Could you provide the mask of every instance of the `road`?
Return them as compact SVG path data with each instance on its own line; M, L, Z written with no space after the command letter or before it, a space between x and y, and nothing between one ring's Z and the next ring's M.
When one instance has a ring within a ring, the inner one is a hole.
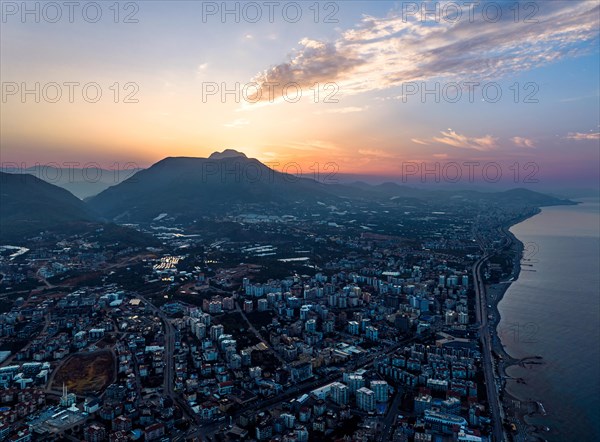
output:
M165 330L165 335L164 358L165 358L163 388L164 395L170 397L180 406L184 416L192 420L197 425L201 424L200 417L195 413L187 402L182 399L180 395L176 393L173 386L174 371L175 334L173 325L165 313L145 298L138 294L138 298L140 299L152 309L153 313L159 317L163 323Z
M235 311L239 313L248 325L250 331L267 347L278 360L284 366L287 362L280 356L278 352L274 350L270 343L266 340L263 337L260 333L248 319L244 311L240 307L236 301L235 306Z
M492 440L499 442L504 440L501 415L501 406L494 371L492 356L492 349L488 318L487 301L485 284L482 279L481 268L490 255L486 254L473 265L473 276L476 299L476 306L475 310L477 322L480 324L480 338L482 346L483 366L486 388L492 423Z
M393 437L394 431L396 427L393 424L398 413L399 408L402 402L404 391L402 387L398 386L396 388L394 397L384 418L382 423L383 429L380 435L380 442L391 441Z
M173 380L174 351L175 343L173 327L169 319L162 310L158 308L144 297L138 294L137 297L150 307L154 314L160 318L163 323L165 331L165 339L164 354L165 358L163 390L166 396L174 397Z

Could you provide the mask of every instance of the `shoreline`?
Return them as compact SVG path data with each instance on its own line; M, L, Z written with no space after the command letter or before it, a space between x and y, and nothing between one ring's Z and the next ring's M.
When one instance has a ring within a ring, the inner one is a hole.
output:
M528 423L526 417L537 415L541 416L546 413L541 402L530 399L524 400L506 392L507 381L525 382L521 379L512 377L507 374L507 369L515 365L525 366L529 364L544 364L543 356L533 355L522 358L516 358L510 355L506 350L499 335L498 327L502 319L498 307L511 285L518 280L521 272L521 262L523 257L524 245L509 229L541 213L541 209L537 208L533 212L521 216L499 227L499 233L507 239L510 252L513 257L513 267L508 280L493 284L486 284L486 302L492 307L488 309L488 313L492 315L490 331L491 331L492 356L497 363L497 374L501 383L500 398L505 423L512 424L517 429L510 432L511 435L518 434L527 440L536 441L545 441L543 434L546 428ZM508 432L503 422L504 431Z

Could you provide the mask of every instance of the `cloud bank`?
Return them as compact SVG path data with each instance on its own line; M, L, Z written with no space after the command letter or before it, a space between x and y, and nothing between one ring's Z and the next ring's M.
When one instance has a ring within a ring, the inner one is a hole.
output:
M457 21L423 22L412 17L409 21L399 13L393 13L383 18L365 16L356 27L342 32L338 40L327 42L306 38L299 42L299 48L291 55L289 60L261 72L252 80L263 87L262 100L281 97L283 86L294 83L304 90L310 88L316 83L336 82L341 93L349 95L399 86L406 82L439 79L454 81L489 81L558 61L563 58L575 56L585 51L585 43L598 38L598 17L600 5L595 1L572 2L537 2L539 10L535 17L538 23L528 23L523 20L515 22L511 2L495 3L503 7L502 18L495 24L477 16L473 22L467 19Z

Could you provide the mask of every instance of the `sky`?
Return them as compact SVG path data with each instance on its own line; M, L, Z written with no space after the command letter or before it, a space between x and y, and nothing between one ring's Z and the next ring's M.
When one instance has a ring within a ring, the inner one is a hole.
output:
M141 2L79 2L71 9L62 2L2 2L0 57L2 84L0 151L2 164L94 164L106 169L131 163L144 168L168 156L204 157L226 148L239 150L280 170L325 176L332 174L376 175L401 180L408 176L451 181L460 172L463 182L470 171L488 178L499 171L514 184L527 184L529 180L555 186L598 186L600 155L599 56L600 5L597 1L481 2L311 2L249 2L149 1Z

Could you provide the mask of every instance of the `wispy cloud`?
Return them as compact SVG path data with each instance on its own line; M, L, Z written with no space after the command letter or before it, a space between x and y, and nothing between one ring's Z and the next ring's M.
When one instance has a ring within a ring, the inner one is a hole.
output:
M440 136L432 138L432 141L449 145L453 147L483 151L488 151L498 146L498 139L490 135L486 135L481 137L471 137L460 134L450 129L447 131L442 131Z
M250 122L248 120L244 119L237 119L233 121L228 123L223 124L223 126L231 128L239 128L248 125Z
M364 157L369 157L381 159L390 159L397 158L397 155L393 154L389 152L377 149L359 149L357 153Z
M511 140L516 146L526 148L535 148L535 142L533 139L524 137L514 136L516 137L511 138Z
M367 109L368 109L368 105L364 107L349 107L337 108L329 109L322 111L317 112L315 113L319 115L326 114L342 114L355 113L362 112Z
M597 141L600 140L600 132L594 132L584 133L577 132L573 133L569 133L566 137L567 139L574 140L578 141L591 140Z
M422 139L418 138L412 138L411 141L416 144L429 146L435 143L439 143L458 148L468 149L480 151L488 151L498 147L498 138L491 135L478 136L469 136L458 133L449 127L446 131L441 131L439 136L435 136L431 138Z
M311 139L295 142L291 142L275 145L267 145L264 147L269 148L278 149L282 148L286 150L292 150L306 152L306 151L315 152L338 150L338 145L330 141L317 139Z
M410 140L414 143L422 145L429 145L429 143L423 140L415 138L413 138Z
M582 52L581 43L598 37L597 19L600 7L596 2L542 2L534 24L519 20L515 22L510 2L495 4L504 7L501 21L494 23L480 19L471 22L467 19L456 22L422 23L414 20L405 21L401 16L392 14L383 18L367 16L354 28L342 32L338 39L328 42L305 38L299 42L299 47L290 57L289 61L274 66L262 72L253 79L265 89L261 99L267 100L270 84L280 84L273 91L281 95L284 84L295 83L305 90L316 83L337 82L341 93L352 94L395 87L409 81L425 81L435 78L456 81L482 81L501 78L507 75L539 67Z

